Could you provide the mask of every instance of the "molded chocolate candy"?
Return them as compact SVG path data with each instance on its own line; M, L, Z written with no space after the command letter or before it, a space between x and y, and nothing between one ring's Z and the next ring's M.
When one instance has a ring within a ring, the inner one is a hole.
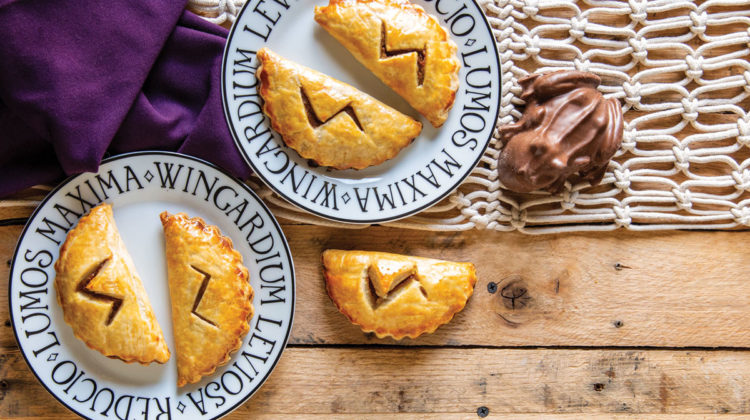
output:
M532 74L519 81L523 89L521 98L527 101L526 109L521 119L516 123L500 127L500 137L505 144L498 161L498 176L505 188L518 192L527 192L540 189L555 193L561 190L566 180L577 177L596 185L601 181L609 161L621 144L623 125L622 108L616 98L605 99L596 88L600 83L600 78L592 73L577 71L558 71L546 74Z

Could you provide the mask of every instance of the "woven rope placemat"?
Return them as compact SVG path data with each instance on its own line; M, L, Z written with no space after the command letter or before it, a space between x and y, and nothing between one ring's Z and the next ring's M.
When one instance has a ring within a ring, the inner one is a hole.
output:
M701 2L682 0L630 1L480 0L495 34L502 65L502 102L498 124L507 124L519 118L523 107L518 80L529 73L571 68L593 72L602 78L601 92L622 102L626 122L623 141L600 186L566 184L564 191L553 196L547 193L514 194L503 189L494 171L502 143L494 138L477 168L454 193L432 208L409 218L386 225L429 230L491 229L501 231L518 230L527 233L548 233L577 231L686 229L730 229L750 225L750 114L750 0L712 0ZM244 1L192 0L190 8L210 20L224 25L233 22ZM249 181L281 217L306 223L337 225L296 209L256 180Z

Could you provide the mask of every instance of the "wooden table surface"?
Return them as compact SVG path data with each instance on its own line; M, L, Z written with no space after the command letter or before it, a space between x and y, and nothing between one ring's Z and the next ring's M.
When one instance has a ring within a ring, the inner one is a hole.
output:
M750 419L750 232L669 232L635 233L622 230L606 233L584 233L537 237L488 231L432 232L376 227L354 230L304 225L281 221L296 267L297 295L295 321L290 341L277 367L259 391L228 417L274 419L282 417L324 419L480 418L479 413L495 419L536 418L573 420L584 414L592 418ZM399 341L377 339L349 323L333 306L324 289L319 254L326 248L367 249L474 262L479 280L465 310L431 335ZM26 365L13 336L8 310L8 273L14 247L32 207L9 206L0 209L0 418L71 418L75 416L43 389Z
M296 418L477 418L481 406L489 410L489 418L525 418L577 419L581 413L611 419L615 414L640 418L750 418L750 232L664 232L645 234L622 232L535 237L486 231L440 233L377 227L356 230L311 226L281 221L290 245L297 274L297 300L295 321L289 344L272 376L252 398L228 417L276 419L288 414ZM479 281L464 311L435 333L412 340L382 340L362 332L335 309L325 292L320 263L320 251L329 248L360 248L475 262ZM69 418L75 416L44 390L27 367L12 334L8 311L8 263L31 208L0 207L0 323L0 418ZM489 284L495 283L498 290L491 294Z

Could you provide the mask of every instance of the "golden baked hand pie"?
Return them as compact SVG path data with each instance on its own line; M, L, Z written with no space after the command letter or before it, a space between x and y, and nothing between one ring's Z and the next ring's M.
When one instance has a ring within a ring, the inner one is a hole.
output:
M319 165L342 169L360 169L379 164L393 157L416 137L422 129L421 123L391 108L347 84L283 58L263 47L257 54L260 64L256 74L260 84L259 92L264 101L263 109L275 130L280 133L285 143L299 153L303 158L313 160Z
M413 107L428 119L433 126L439 127L444 123L453 104L458 86L458 73L460 64L456 56L457 47L435 18L426 13L422 7L412 4L405 0L330 0L329 6L315 7L315 20L345 47L360 62L407 101Z
M135 362L146 364L153 362L165 363L170 355L161 328L157 322L142 283L116 227L110 204L103 203L91 209L68 234L55 265L56 274L55 285L58 301L62 308L65 322L71 326L75 335L91 348L111 358L119 358L128 363Z
M406 336L414 338L424 333L434 332L438 327L450 321L456 313L462 310L472 293L476 280L475 269L472 263L452 262L379 252L359 251L325 250L322 257L327 290L330 297L339 310L353 323L360 326L364 332L373 332L380 338L388 336L399 339Z
M164 211L160 216L164 230L168 278L171 300L178 374L178 386L197 382L204 376L214 372L217 367L229 361L230 354L242 346L242 338L249 330L249 322L253 314L253 291L250 285L248 271L242 262L242 257L233 247L231 239L221 235L217 227L208 225L199 217L189 218L183 213L172 215Z

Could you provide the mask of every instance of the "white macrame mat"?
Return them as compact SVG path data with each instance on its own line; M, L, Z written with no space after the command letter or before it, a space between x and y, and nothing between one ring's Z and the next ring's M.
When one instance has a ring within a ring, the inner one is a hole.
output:
M449 231L480 229L542 233L580 231L689 229L728 229L750 226L750 28L750 0L727 0L689 1L685 0L623 1L591 0L479 0L493 29L502 64L502 99L498 124L507 124L521 117L518 80L531 72L573 68L593 72L602 78L601 92L622 102L626 121L622 145L599 186L568 185L560 195L543 193L515 194L502 189L495 171L501 143L494 138L476 169L454 193L432 208L417 215L386 225L415 229ZM244 0L190 0L189 8L210 21L227 26L235 20ZM303 212L277 196L255 178L249 182L282 218L313 224L343 226Z

